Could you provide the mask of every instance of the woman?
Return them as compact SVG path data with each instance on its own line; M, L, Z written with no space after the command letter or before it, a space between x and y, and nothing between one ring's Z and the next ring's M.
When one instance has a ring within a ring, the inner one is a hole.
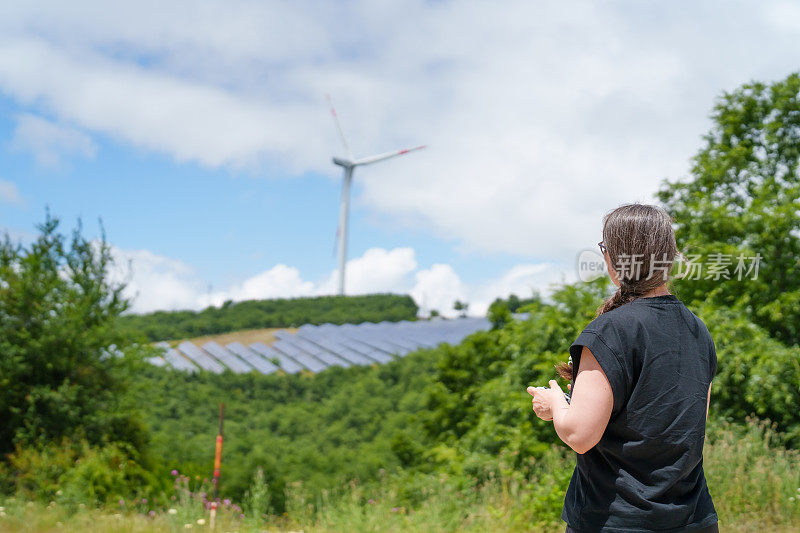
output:
M586 327L570 347L571 366L563 363L556 367L563 378L571 380L569 400L554 379L549 382L550 388L529 387L534 411L542 420L552 420L558 436L577 453L577 464L568 488L561 516L568 532L718 531L718 518L705 481L702 455L710 397L710 386L718 365L714 344L704 323L667 290L668 273L678 253L671 218L661 207L632 203L613 210L604 217L601 248L611 280L619 289L599 308L597 317Z

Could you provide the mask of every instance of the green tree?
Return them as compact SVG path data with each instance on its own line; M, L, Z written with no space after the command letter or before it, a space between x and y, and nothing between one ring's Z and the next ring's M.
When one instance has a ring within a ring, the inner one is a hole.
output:
M678 292L684 300L705 301L718 306L738 306L756 323L767 329L772 335L789 344L800 343L800 277L797 273L800 262L800 176L797 169L800 156L800 76L795 72L784 79L768 85L760 82L749 83L719 98L712 112L712 128L705 137L705 145L694 158L690 181L665 182L658 195L676 222L679 248L687 255L698 254L703 270L676 284ZM709 263L721 265L727 261L728 280L707 270ZM757 277L745 270L756 264L756 253L761 256ZM741 253L745 269L741 275L736 270Z
M512 312L506 302L500 298L496 298L490 306L488 310L487 316L492 324L493 329L501 328L512 319Z
M38 226L41 235L28 247L13 243L7 233L0 245L0 420L0 457L20 447L41 446L67 438L85 439L90 445L114 442L125 443L142 452L147 441L143 427L134 413L124 405L128 376L141 358L126 350L130 340L117 329L117 318L130 304L122 295L124 284L113 284L109 278L112 257L104 233L100 241L89 241L82 237L80 219L70 241L57 231L59 220L50 216L48 209L45 222Z

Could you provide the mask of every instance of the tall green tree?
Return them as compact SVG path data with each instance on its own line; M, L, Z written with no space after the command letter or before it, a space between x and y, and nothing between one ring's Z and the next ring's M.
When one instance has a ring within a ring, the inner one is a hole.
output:
M145 433L136 416L123 405L129 376L138 358L125 350L129 343L117 326L117 318L130 304L122 295L124 284L115 284L109 279L112 257L104 233L101 240L90 241L82 237L80 220L70 239L58 232L59 219L51 217L48 209L45 222L37 227L41 233L28 247L12 242L7 232L0 244L0 421L0 458L17 447L43 446L63 438L84 439L91 445L112 442L123 442L141 450L145 444Z
M765 328L775 337L789 344L800 344L800 176L797 171L800 158L800 75L795 73L770 85L754 81L722 95L713 108L711 129L705 137L705 144L693 160L690 180L665 182L657 195L676 221L678 245L686 255L697 254L702 271L688 271L689 277L678 283L677 288L683 298L742 308L753 321ZM753 266L759 262L756 280ZM736 272L741 260L743 268Z

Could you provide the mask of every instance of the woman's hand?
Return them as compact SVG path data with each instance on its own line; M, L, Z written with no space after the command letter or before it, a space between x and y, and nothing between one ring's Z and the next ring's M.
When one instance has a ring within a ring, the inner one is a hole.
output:
M563 391L558 386L549 388L543 387L531 387L527 387L527 392L532 395L532 406L534 411L539 418L545 421L553 421L552 406L555 403L551 394L558 394L563 395ZM571 387L568 383L567 387L570 391ZM551 386L555 380L551 380Z

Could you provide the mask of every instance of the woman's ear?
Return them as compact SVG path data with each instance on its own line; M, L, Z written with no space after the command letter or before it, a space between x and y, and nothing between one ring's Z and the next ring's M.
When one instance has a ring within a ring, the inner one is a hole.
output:
M604 259L606 263L607 269L608 274L612 282L615 286L619 287L620 285L619 279L616 271L613 267L610 256L607 251L604 255Z

